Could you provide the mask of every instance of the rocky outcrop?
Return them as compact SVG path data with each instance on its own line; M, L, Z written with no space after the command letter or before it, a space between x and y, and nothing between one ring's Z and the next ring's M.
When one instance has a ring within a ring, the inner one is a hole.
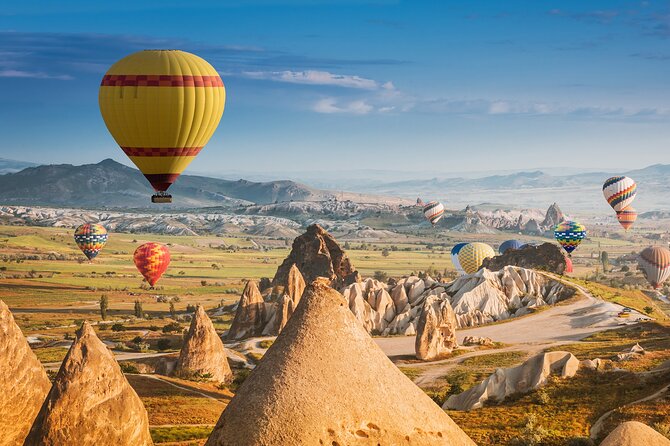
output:
M629 421L621 424L610 433L600 445L601 446L670 446L670 440L643 423L635 421Z
M440 300L437 296L433 295L425 299L421 313L418 320L415 347L416 358L423 360L434 360L449 354L458 346L456 335L456 331L457 321L453 310L448 300Z
M76 338L64 360L54 382L53 386L33 424L24 446L61 446L65 445L92 446L100 445L102 440L105 444L124 446L144 446L153 445L150 434L147 413L141 401L126 379L112 354L100 340L88 323L85 322L76 334Z
M339 245L334 237L317 224L313 224L307 228L306 232L295 239L290 254L278 268L273 280L273 284L283 286L287 284L289 272L292 266L296 265L306 281L310 282L318 277L326 277L336 286L346 285L355 281L355 269L344 251Z
M574 376L579 368L579 360L570 352L555 352L541 353L529 359L519 366L511 368L500 368L478 385L462 393L450 396L444 404L442 408L457 410L469 410L482 407L486 401L502 401L509 395L526 393L543 386L551 375L566 378Z
M472 336L465 336L463 339L463 346L494 346L494 341L490 338L486 337Z
M553 203L547 210L544 220L541 222L541 226L546 230L552 230L556 225L565 220L565 216L557 204L558 203Z
M232 380L233 375L227 360L225 348L210 319L202 306L198 306L193 316L189 330L182 347L174 372L178 376L186 378L204 378L219 383L225 383Z
M256 284L253 280L249 280L245 287L237 307L236 313L226 338L233 341L255 336L260 336L266 323L266 304Z
M288 296L296 307L299 303L306 286L305 282L302 275L300 271L296 265L292 265L290 269L288 274L286 287L284 289L284 295Z
M234 445L240 446L285 444L371 445L392 444L471 446L475 445L449 416L395 367L353 316L342 296L330 287L330 280L317 280L308 287L292 318L258 365L240 387L224 411L206 444L210 446Z
M643 347L642 348L637 342L630 350L617 354L613 359L620 362L627 361L631 361L639 359L642 356L646 354L646 352Z
M38 412L48 393L51 385L45 371L26 340L5 303L0 299L0 446L17 446L22 445Z
M492 258L488 258L483 261L482 267L494 271L500 270L506 266L516 266L524 268L543 270L557 274L565 274L567 265L566 259L561 250L557 245L550 243L544 243L538 246L530 245L526 245L519 249L515 250L508 250L503 254Z

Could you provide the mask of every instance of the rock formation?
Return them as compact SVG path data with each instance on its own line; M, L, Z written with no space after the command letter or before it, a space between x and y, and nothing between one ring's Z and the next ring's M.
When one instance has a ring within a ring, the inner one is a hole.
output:
M463 339L463 346L493 346L495 342L491 338L487 337L471 336L465 336Z
M380 444L474 446L473 442L434 402L395 367L353 316L342 296L330 287L330 280L319 279L310 285L291 319L259 364L241 386L224 411L206 445L218 446L326 444L331 445L376 445Z
M126 379L112 354L97 336L87 321L76 333L76 338L64 360L48 395L23 446L61 446L65 445L92 446L103 444L126 446L144 446L153 445L149 430L147 413L141 401Z
M178 376L189 377L193 375L204 377L218 383L224 383L232 380L233 375L227 360L225 348L210 319L202 306L198 306L192 319L189 331L183 345L176 365L175 372Z
M553 203L547 210L545 217L541 224L544 229L548 231L552 230L556 225L565 220L565 216L557 204L558 203Z
M434 360L451 353L458 345L456 337L456 331L457 321L453 310L448 300L440 300L437 296L433 295L425 299L421 314L418 320L415 346L416 358L423 360Z
M618 354L614 358L614 360L619 361L630 361L638 359L642 356L646 354L646 350L637 343L629 350Z
M39 410L49 391L51 384L42 366L30 347L5 303L0 299L0 433L0 446L17 446L22 445Z
M635 421L629 421L621 424L610 433L600 445L601 446L670 446L670 440L665 437L648 426L642 423Z
M579 360L569 352L553 352L541 353L532 357L519 366L511 368L500 368L478 385L462 393L450 396L443 405L444 409L467 410L479 408L488 400L502 401L509 395L529 392L542 386L546 383L550 375L554 375L564 378L572 377L576 374L579 367Z
M557 245L550 243L544 243L538 246L527 245L517 250L507 250L504 254L492 258L488 258L483 261L482 267L492 271L496 271L510 265L526 268L543 270L558 274L563 274L566 270L566 259L561 250Z
M261 335L266 321L266 313L265 309L266 305L262 296L259 291L255 281L249 280L245 287L239 302L234 319L227 335L227 339L232 340L238 340L250 337Z
M296 266L292 265L289 271L286 285L281 296L279 297L278 304L275 308L278 313L277 317L275 317L276 323L276 328L272 334L279 334L283 329L300 301L302 295L306 286L302 275Z
M296 265L306 281L310 282L319 277L325 277L329 279L336 285L344 285L354 282L356 277L355 269L344 251L337 242L335 238L317 224L313 224L307 228L306 232L295 239L290 254L278 268L273 280L274 285L286 286L291 266Z

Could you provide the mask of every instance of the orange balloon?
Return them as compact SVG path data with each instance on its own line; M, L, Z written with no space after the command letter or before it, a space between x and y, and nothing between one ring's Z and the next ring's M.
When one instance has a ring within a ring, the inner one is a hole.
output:
M138 247L134 253L134 262L137 268L151 286L153 287L168 268L170 261L170 253L167 247L161 244L152 242L148 242Z

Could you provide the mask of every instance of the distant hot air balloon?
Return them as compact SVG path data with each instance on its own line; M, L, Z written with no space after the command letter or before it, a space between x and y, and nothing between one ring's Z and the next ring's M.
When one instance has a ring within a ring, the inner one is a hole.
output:
M444 213L444 207L442 203L436 201L432 201L424 205L423 210L425 216L428 221L434 226L442 217Z
M193 54L177 50L147 50L134 53L116 62L103 77L99 91L99 104L102 116L109 131L124 152L146 177L158 194L152 197L153 202L171 202L171 196L165 192L208 142L218 125L223 113L226 95L224 85L217 71L205 60Z
M564 273L572 273L573 271L573 265L572 261L570 257L564 257L566 265Z
M524 242L517 240L507 240L502 243L499 247L499 252L500 254L504 254L508 249L517 250L524 246L525 244Z
M575 221L564 221L555 226L554 233L555 238L563 248L569 255L575 250L586 236L586 227Z
M464 274L464 271L458 259L458 255L461 249L469 243L458 243L452 248L451 253L451 260L455 268L459 273Z
M495 252L493 248L487 244L478 242L470 243L460 249L458 256L459 263L466 274L471 274L477 272L480 268L484 260L485 259L495 257Z
M74 239L77 245L84 254L89 260L93 260L99 253L105 245L108 239L108 234L106 229L100 224L95 224L85 223L76 228L74 235Z
M635 197L637 186L634 180L625 176L617 176L607 179L603 185L603 194L609 205L617 212L622 210L631 204Z
M638 214L635 209L631 206L627 206L620 211L616 211L617 219L621 225L626 231L632 227L637 218Z
M638 262L640 268L649 282L655 289L659 289L663 283L670 275L670 250L667 248L659 246L652 246L644 249L639 255Z
M148 242L138 247L134 253L134 262L137 268L151 286L153 287L167 269L170 262L170 254L168 248L160 243Z

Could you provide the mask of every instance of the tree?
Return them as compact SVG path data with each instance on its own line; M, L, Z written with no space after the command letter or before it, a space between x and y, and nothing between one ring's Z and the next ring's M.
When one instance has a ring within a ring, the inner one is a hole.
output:
M175 318L176 316L176 311L175 307L174 302L170 302L169 307L170 314L172 318Z
M606 251L602 251L600 256L600 260L603 268L603 272L607 272L609 265L609 257L607 252Z
M646 314L651 314L653 312L653 308L650 306L645 306L643 309Z
M142 303L138 300L136 300L134 306L134 313L135 317L140 318L144 317L143 316L143 307Z
M390 254L389 250L386 248L385 247L382 251L382 256L384 257L388 257Z
M106 321L107 317L107 312L109 304L108 297L107 295L102 295L99 302L100 308L101 319Z
M344 249L346 250L350 250L351 248L350 244L347 240L344 245Z
M386 282L388 279L388 274L384 271L379 271L379 270L374 272L373 278L381 282Z
M624 265L621 267L621 271L624 272L629 272L630 270L630 269L628 265Z
M168 349L171 347L171 343L170 339L162 338L157 341L157 345L156 346L158 350L163 351Z

